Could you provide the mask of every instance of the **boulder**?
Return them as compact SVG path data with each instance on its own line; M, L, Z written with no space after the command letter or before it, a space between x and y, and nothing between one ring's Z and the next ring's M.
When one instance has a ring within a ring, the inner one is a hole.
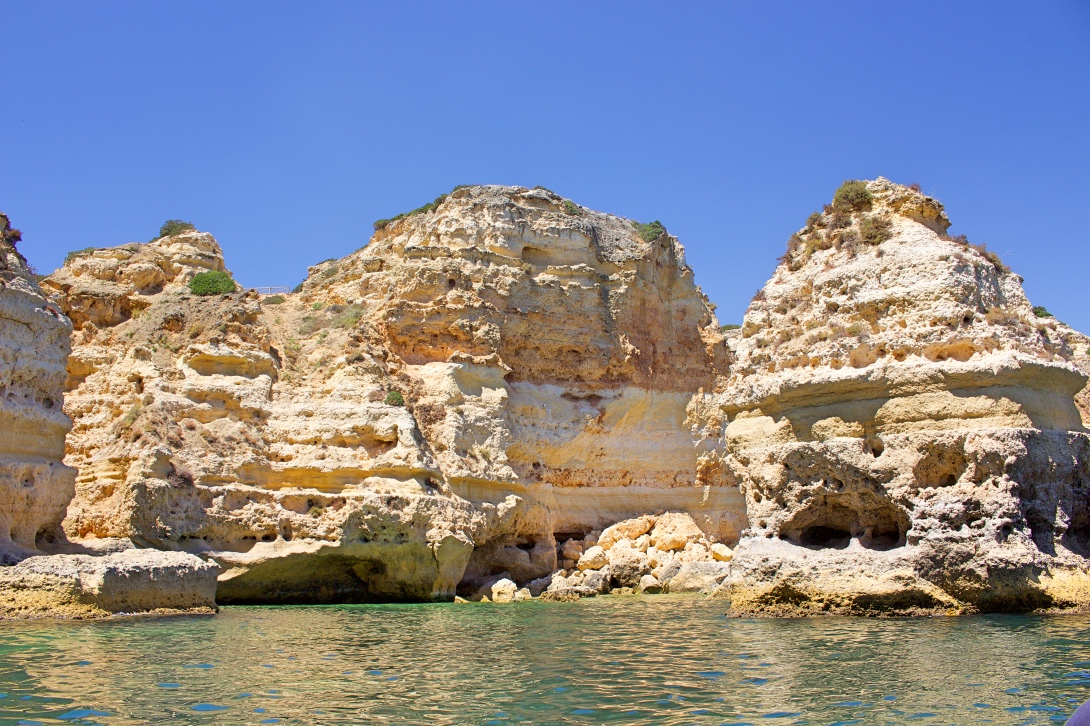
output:
M584 572L583 586L588 587L594 590L599 594L605 594L610 591L611 569L608 565L600 570L588 570Z
M652 575L648 574L641 577L638 585L636 589L638 593L651 594L657 594L662 592L662 586L658 580Z
M493 583L489 589L489 596L494 603L506 603L513 602L519 589L517 585L509 579L505 578Z
M609 564L609 557L601 545L595 545L586 550L580 558L577 565L580 570L597 570Z
M21 618L60 618L83 619L135 613L207 613L215 611L218 567L191 554L144 549L132 549L99 557L85 555L55 555L31 557L14 566L0 568L0 619Z
M615 544L622 539L634 540L650 530L655 520L649 516L643 516L619 522L605 529L598 538L597 544L607 551Z
M687 544L698 541L703 538L703 533L688 514L673 512L668 512L658 517L650 536L650 544L661 550L683 550Z
M713 543L710 548L710 553L714 560L721 562L730 562L733 556L733 551L727 546L721 543Z
M711 593L730 573L730 566L727 562L686 562L681 565L677 572L669 581L668 587L670 593Z
M609 567L612 581L620 587L633 587L637 586L642 576L650 573L651 569L646 556L640 551L630 547L615 547L609 550Z
M579 586L577 587L568 587L547 591L541 595L540 600L547 602L572 602L580 599L584 597L593 597L598 594L590 588Z

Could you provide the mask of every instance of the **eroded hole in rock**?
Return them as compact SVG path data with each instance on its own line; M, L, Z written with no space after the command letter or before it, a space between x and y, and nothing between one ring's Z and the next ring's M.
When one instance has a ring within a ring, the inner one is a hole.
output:
M968 468L968 462L963 452L959 449L945 448L936 448L926 452L913 467L913 472L917 485L921 488L932 488L954 486Z
M780 528L780 537L799 545L812 549L842 549L848 547L853 539L866 549L887 550L904 545L909 523L908 516L886 498L873 492L861 492L857 491L818 496Z
M864 443L864 449L874 457L876 458L882 455L884 451L884 444L880 437L874 436L865 438Z
M846 548L850 542L851 533L846 530L820 525L816 525L803 530L799 538L800 542L805 545L821 548L834 548L839 549Z
M536 266L547 266L549 263L550 254L544 250L528 246L523 248L521 255L523 261Z

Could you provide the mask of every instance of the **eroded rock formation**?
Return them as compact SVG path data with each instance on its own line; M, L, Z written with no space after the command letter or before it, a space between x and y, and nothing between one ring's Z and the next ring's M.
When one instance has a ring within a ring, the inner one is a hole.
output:
M198 271L224 270L223 255L211 235L189 230L151 243L81 253L42 284L74 324L64 407L74 421L65 462L81 472L63 529L71 539L128 538L140 546L192 552L221 566L219 602L315 602L471 598L518 602L529 594L562 600L611 591L717 591L740 613L1020 610L1090 604L1090 456L1086 432L1090 340L1030 306L1017 276L985 249L945 235L950 222L936 200L882 179L849 184L793 238L772 279L752 302L741 330L722 333L677 241L662 229L592 212L543 189L462 187L419 210L383 223L367 246L344 258L314 265L298 293L263 297L250 290L200 298L185 285Z
M191 555L132 549L131 544L111 543L117 553L45 555L43 551L91 552L66 540L60 525L75 489L76 469L64 464L65 436L72 424L62 409L72 325L44 296L25 260L15 248L20 232L11 229L8 217L0 213L0 565L0 619L20 617L97 617L121 612L174 611L210 611L214 606L216 567Z
M12 564L37 551L36 539L56 536L74 490L75 470L63 464L65 435L71 423L62 410L66 362L70 349L71 323L45 300L22 255L15 249L21 235L11 227L8 217L0 212L0 564Z
M1074 364L1068 336L1055 322L1037 317L1022 291L1021 279L986 250L944 235L949 223L941 205L921 193L882 180L848 187L792 239L778 269L747 310L744 326L728 341L733 354L730 372L708 404L709 427L722 427L726 470L737 479L746 498L749 526L735 552L730 579L723 589L736 611L807 612L967 608L1014 610L1085 604L1090 593L1086 572L1090 543L1090 448L1074 398L1088 379Z
M220 602L289 602L449 598L504 571L520 585L557 569L556 542L660 508L689 512L711 541L734 541L746 521L738 489L706 480L706 463L714 444L685 424L692 395L712 383L727 354L716 321L675 239L659 230L581 208L547 191L512 187L471 187L454 191L436 208L390 222L358 253L312 267L300 294L262 299L250 292L200 298L183 284L201 269L223 269L222 255L212 236L195 232L79 256L45 282L75 324L66 408L75 421L67 461L81 472L66 528L70 537L129 537L143 545L194 551L221 563Z

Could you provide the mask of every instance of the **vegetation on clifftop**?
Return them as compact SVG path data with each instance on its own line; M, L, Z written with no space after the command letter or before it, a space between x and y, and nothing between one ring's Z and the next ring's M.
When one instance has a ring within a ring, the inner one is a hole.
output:
M196 274L189 282L189 288L192 293L199 296L207 296L225 294L235 292L237 288L236 284L227 273L220 271L207 271Z
M159 238L176 235L185 232L195 230L195 226L191 223L175 219L165 221L159 231Z

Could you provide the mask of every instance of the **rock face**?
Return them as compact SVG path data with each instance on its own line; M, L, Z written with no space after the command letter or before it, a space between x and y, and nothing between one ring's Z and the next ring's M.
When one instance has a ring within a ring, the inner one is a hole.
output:
M62 409L71 324L45 298L16 246L20 233L11 229L8 217L0 213L0 564L11 564L37 552L37 539L56 538L68 503L74 493L75 470L63 464L65 435L72 424Z
M464 599L516 601L530 594L557 601L616 592L711 592L728 597L735 613L1017 610L1090 604L1090 447L1083 424L1090 418L1090 340L1029 305L1018 278L985 248L945 235L950 223L938 201L883 179L846 184L792 239L772 279L753 300L741 329L723 334L676 241L658 225L641 225L588 210L540 188L462 187L421 209L380 224L369 245L344 258L314 265L297 294L269 297L246 291L198 298L185 285L198 271L226 269L213 237L193 230L147 243L81 253L42 284L74 324L64 406L74 422L64 463L80 472L64 529L71 539L129 538L140 546L197 553L222 566L217 595L220 603ZM55 511L24 531L45 532L60 518Z
M0 213L0 563L8 566L0 567L0 618L51 617L96 617L124 612L171 611L208 611L213 608L217 567L189 554L133 550L96 557L84 554L44 555L40 549L83 549L66 541L60 525L75 489L76 470L62 463L70 420L62 411L72 323L47 301L15 244L21 236Z
M556 543L661 508L687 512L708 541L734 542L745 525L743 498L730 481L707 479L715 442L687 422L689 404L701 387L711 388L727 354L717 322L685 262L681 245L662 230L587 210L542 189L475 187L458 189L431 209L387 223L366 247L348 257L314 266L299 294L263 299L251 292L197 298L183 284L199 271L224 268L221 251L212 236L196 232L80 255L44 283L75 325L65 407L74 420L66 461L81 471L65 528L72 538L127 537L141 545L199 553L221 564L220 603L450 599L460 583L466 596L501 573L520 585L557 569Z
M936 608L1011 610L1086 604L1090 589L1086 571L1090 542L1090 448L1074 398L1087 383L1065 334L1054 322L1036 317L1016 276L988 251L945 236L949 223L940 204L919 193L882 180L843 187L834 203L792 238L778 269L747 310L744 327L730 338L731 370L708 400L707 427L723 431L725 475L737 479L745 496L749 525L732 557L730 578L721 590L739 612L842 612Z

